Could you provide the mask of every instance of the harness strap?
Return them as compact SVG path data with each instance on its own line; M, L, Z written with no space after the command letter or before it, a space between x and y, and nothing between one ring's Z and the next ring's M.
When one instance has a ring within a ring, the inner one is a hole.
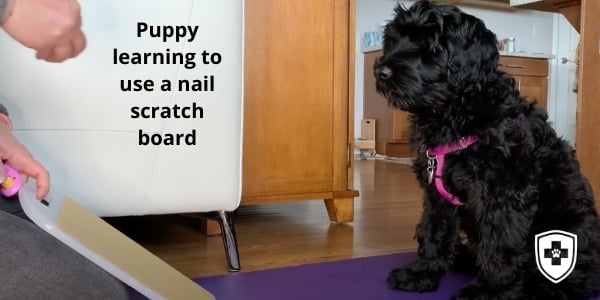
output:
M452 143L438 146L434 148L427 150L427 155L428 159L432 159L436 160L434 177L433 179L434 185L442 197L447 200L454 205L458 206L463 205L462 201L457 197L451 194L445 187L443 183L442 176L445 159L445 155L450 153L464 149L476 142L477 138L474 136L468 136L460 139L456 143Z

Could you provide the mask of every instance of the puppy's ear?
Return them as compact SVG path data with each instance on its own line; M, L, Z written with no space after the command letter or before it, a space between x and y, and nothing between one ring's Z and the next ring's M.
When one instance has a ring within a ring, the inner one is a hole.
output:
M445 35L448 64L448 77L449 83L455 87L460 88L485 79L490 73L495 72L499 55L496 37L494 33L487 29L482 21L465 13L457 20L461 21L445 28ZM453 18L454 22L458 18Z
M443 29L444 23L441 9L443 7L433 2L425 1L420 1L411 6L411 10L414 15L416 25L412 33L415 41L423 47L427 47L431 51L435 50L439 45L439 39Z
M443 25L442 16L439 11L439 5L429 1L418 1L408 8L402 3L397 5L394 10L395 14L394 20L388 24L385 30L385 36L390 38L390 44L396 42L398 38L403 37L408 38L422 49L425 48L434 48L437 44L437 39L441 33ZM403 32L398 32L399 28Z

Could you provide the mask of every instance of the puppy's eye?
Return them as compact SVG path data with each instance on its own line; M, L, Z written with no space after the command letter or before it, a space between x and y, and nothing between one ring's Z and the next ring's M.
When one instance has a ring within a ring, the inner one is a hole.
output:
M384 38L383 45L382 45L384 52L388 51L393 48L393 47L397 42L396 40L390 37L386 37L388 38Z
M428 47L428 43L427 40L423 40L425 39L416 41L416 45L420 48L418 49L426 49Z

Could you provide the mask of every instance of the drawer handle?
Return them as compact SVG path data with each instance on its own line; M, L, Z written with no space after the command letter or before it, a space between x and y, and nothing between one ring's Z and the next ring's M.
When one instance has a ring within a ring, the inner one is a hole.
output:
M525 68L525 66L523 65L507 64L509 65L506 65L506 67L513 68Z
M568 57L562 57L561 60L562 63L565 64L568 62L572 62L575 63L575 61L567 58Z

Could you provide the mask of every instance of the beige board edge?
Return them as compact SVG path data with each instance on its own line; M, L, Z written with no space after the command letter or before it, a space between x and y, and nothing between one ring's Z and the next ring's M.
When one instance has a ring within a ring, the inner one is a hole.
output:
M75 201L66 197L56 223L57 227L87 248L115 265L148 288L161 295L166 299L187 299L210 300L215 299L213 295L150 252L80 205Z

